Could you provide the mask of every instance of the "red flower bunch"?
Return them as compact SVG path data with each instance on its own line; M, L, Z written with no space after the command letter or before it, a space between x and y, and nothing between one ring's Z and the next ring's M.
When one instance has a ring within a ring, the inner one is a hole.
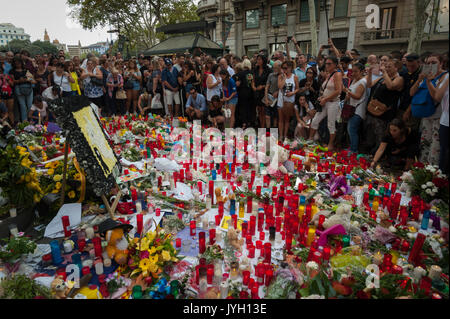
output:
M432 183L436 185L437 188L443 188L448 187L449 183L448 179L446 179L435 177L437 178L433 178Z
M420 162L415 162L413 165L413 167L420 168L424 168L425 166L426 165Z

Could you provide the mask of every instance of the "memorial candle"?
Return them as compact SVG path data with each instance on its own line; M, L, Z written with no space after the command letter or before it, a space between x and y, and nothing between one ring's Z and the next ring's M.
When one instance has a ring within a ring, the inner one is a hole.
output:
M252 198L253 197L249 196L247 198L247 213L251 214L249 213L251 213L253 208L252 205Z
M242 225L242 236L245 237L246 237L248 230L248 222L243 222Z
M196 222L197 221L193 220L191 221L190 222L190 236L195 236L196 234Z
M314 239L315 235L315 231L317 231L312 227L308 229L307 241L306 245L309 246L310 246L312 242Z
M137 234L141 235L143 230L143 216L142 214L138 214L137 216L136 214L137 226Z
M408 261L411 263L415 264L419 261L417 259L425 241L426 237L425 235L419 232L414 242L413 246L409 255Z
M255 246L251 245L248 249L248 258L254 258L255 256Z
M205 232L199 232L199 253L202 254L204 253L206 249Z
M57 240L52 240L50 243L51 252L53 264L55 265L60 264L63 260L62 256L61 255L61 250L59 244Z
M101 241L100 237L95 237L92 239L93 245L94 243L94 248L95 256L97 257L101 257L102 255L102 250Z
M264 244L264 262L271 263L271 246L272 246L270 242Z
M421 229L423 230L427 230L429 225L430 213L430 212L431 211L428 210L424 211L421 224Z
M231 216L232 218L232 223L234 228L237 229L237 216L236 214Z
M209 243L210 245L214 245L215 242L216 230L215 228L211 228L210 230L209 228Z
M265 285L268 286L269 286L272 280L273 276L273 270L271 269L267 269L265 272Z
M253 236L255 234L256 224L256 216L252 215L251 217L250 215L250 228L249 230L251 235Z
M209 181L209 194L211 197L211 203L214 204L214 181Z

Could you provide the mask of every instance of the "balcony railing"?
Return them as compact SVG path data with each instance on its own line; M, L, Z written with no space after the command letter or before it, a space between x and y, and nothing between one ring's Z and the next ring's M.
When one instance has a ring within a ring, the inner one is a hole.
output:
M409 35L411 31L410 29L386 29L384 30L375 30L367 31L363 32L363 40L366 41L381 40L390 39L394 39L409 38Z
M218 0L200 0L197 7L197 14L200 14L210 10L213 11L218 9L219 3L218 5Z

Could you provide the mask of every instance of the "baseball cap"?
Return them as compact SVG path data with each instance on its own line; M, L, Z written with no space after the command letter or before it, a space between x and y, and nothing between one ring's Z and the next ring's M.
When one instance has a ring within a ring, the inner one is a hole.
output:
M172 60L169 58L165 58L164 61L166 66L171 65L173 65Z
M420 58L418 54L414 53L411 53L407 55L406 58L407 61L412 61L419 60Z

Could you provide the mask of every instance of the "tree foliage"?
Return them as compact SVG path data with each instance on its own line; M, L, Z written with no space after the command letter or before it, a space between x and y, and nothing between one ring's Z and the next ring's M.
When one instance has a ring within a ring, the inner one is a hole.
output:
M10 41L6 46L0 47L0 51L6 51L10 50L15 53L19 52L24 49L31 53L29 54L34 57L37 54L49 53L56 54L59 52L56 46L48 42L44 42L39 40L35 41L32 43L28 40L23 40L15 39Z
M32 45L40 47L45 53L51 53L55 55L58 54L58 50L56 46L49 42L38 40L37 40L33 42Z
M120 34L125 36L128 40L132 48L148 48L156 44L158 40L164 39L164 34L156 34L156 28L163 25L179 22L198 20L195 4L189 0L81 0L66 0L71 10L71 17L79 23L84 28L90 30L100 27L110 27L114 29L119 28Z
M8 44L3 46L4 47L0 47L0 51L9 51L9 50L15 53L19 52L27 46L31 44L29 40L23 40L16 39L9 41L9 43Z

